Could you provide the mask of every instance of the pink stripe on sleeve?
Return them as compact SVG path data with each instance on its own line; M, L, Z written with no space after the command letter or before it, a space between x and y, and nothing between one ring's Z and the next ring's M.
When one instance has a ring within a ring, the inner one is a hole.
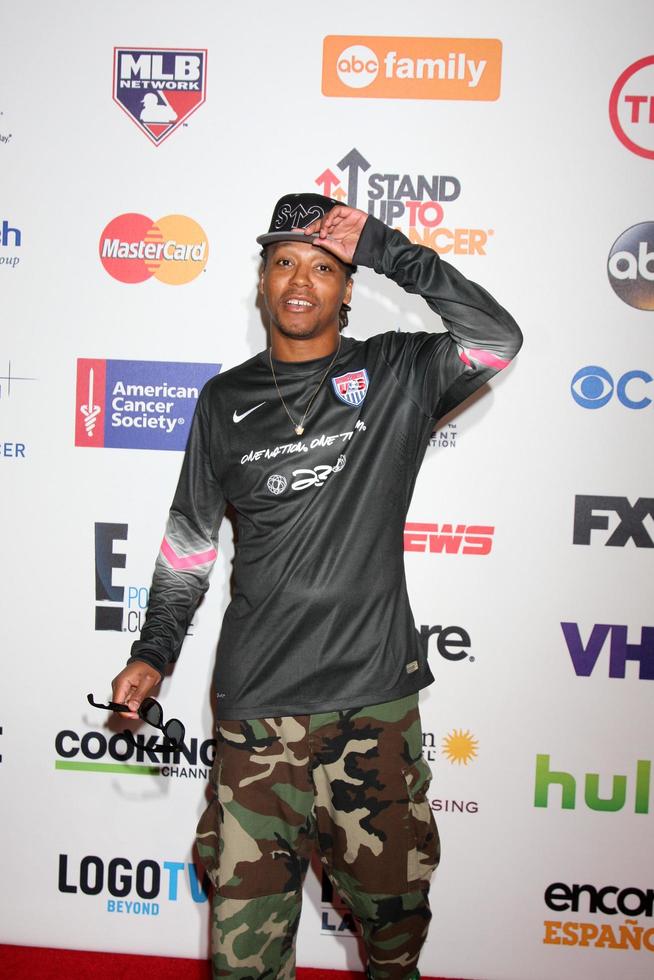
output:
M485 366L499 370L503 369L510 363L510 359L502 359L495 354L489 351L481 349L469 349L461 348L459 353L460 359L469 366L472 366L471 359Z
M185 570L214 561L217 556L217 551L213 548L207 551L198 553L184 557L178 555L164 536L161 545L161 552L167 560L171 566L177 570Z

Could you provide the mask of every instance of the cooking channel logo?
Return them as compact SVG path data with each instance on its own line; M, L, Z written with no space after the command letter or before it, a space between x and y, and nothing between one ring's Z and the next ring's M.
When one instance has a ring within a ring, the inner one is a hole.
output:
M462 188L460 179L456 175L388 172L392 167L374 167L357 148L353 147L338 163L328 167L314 180L320 192L351 207L357 207L378 218L389 226L403 231L413 243L428 246L440 254L484 256L495 229L455 225L451 219L446 219L445 207L460 198Z
M168 215L154 222L147 216L137 213L125 213L111 220L100 235L99 254L103 267L112 277L120 282L132 284L142 282L152 277L171 285L185 284L195 279L205 268L209 252L207 236L199 224L192 219L182 215Z
M184 451L190 425L200 390L206 382L220 371L221 364L93 359L77 360L77 387L75 411L75 445L79 447L173 450Z
M203 49L146 48L129 48L115 47L114 52L113 81L113 99L153 144L158 146L180 127L205 100L207 51Z
M631 226L618 237L611 248L608 260L608 275L611 286L622 301L637 309L650 311L654 309L654 221L648 221Z
M322 93L326 96L353 98L372 98L493 101L499 99L501 80L502 44L498 39L365 36L326 36L323 45Z
M612 89L609 105L609 113L611 124L615 134L624 146L632 152L642 157L654 160L654 55L649 55L633 63L622 72Z

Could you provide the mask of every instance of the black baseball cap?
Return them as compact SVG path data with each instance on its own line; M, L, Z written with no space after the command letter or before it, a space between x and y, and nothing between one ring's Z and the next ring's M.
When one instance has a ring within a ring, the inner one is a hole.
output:
M257 237L256 242L263 246L282 241L297 241L310 243L318 239L318 235L305 235L302 229L319 219L341 202L316 193L297 193L284 195L275 205L268 232Z

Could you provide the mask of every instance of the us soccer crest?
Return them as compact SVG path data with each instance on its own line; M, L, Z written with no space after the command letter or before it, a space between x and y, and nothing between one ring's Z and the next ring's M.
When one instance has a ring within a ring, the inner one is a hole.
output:
M118 48L114 49L113 99L155 145L160 145L175 130L205 101L207 49L137 48Z
M366 396L369 382L366 369L363 369L332 378L332 383L335 393L340 400L351 407L357 407L362 403Z

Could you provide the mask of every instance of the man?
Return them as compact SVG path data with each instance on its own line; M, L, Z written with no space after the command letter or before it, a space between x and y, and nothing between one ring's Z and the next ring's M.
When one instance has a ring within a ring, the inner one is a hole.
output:
M217 757L212 773L213 798L198 826L198 847L215 886L213 913L213 964L215 977L293 977L302 885L312 849L316 843L324 868L361 925L371 978L413 978L429 921L428 886L439 856L439 839L426 795L431 772L423 759L417 692L433 680L409 607L403 565L403 528L416 476L437 419L452 409L509 362L522 343L518 326L493 298L438 257L362 212L316 194L286 195L277 203L268 233L258 237L264 255L259 287L270 321L270 349L211 380L202 390L155 572L146 622L127 666L114 681L114 698L134 711L176 657L216 555L218 528L228 501L237 520L233 598L225 614L216 664ZM355 264L369 267L422 297L447 326L446 333L386 333L362 342L343 337Z

